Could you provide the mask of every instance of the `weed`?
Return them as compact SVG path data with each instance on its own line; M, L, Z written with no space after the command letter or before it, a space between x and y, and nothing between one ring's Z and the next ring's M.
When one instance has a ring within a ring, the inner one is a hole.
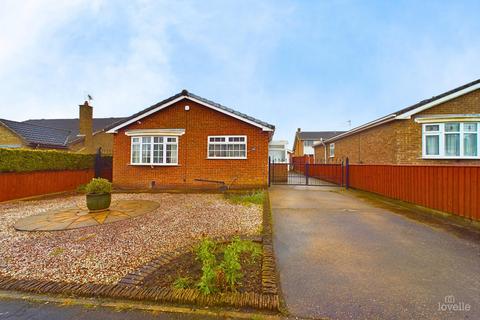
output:
M202 264L202 275L198 284L197 285L200 291L205 294L209 294L214 292L216 288L215 287L216 271L215 273L216 263L216 258L214 253L216 246L215 242L208 238L204 238L200 243L198 247L196 248L197 260L200 260Z
M228 286L232 291L236 291L236 286L241 278L243 277L243 273L241 271L240 254L244 252L251 252L251 262L252 262L261 255L261 248L257 245L251 241L242 241L238 236L233 238L232 242L226 247L224 251L223 260L219 267L223 270L224 277L226 282Z
M262 255L262 250L260 245L250 241L244 241L237 236L227 245L221 245L217 246L215 242L208 238L204 238L195 249L196 255L196 259L202 263L202 275L197 285L200 291L206 295L213 293L220 289L228 288L232 291L236 291L236 287L243 275L241 270L240 255L245 252L250 252L250 263L255 262L257 258ZM184 288L189 287L192 279L179 277L172 285L176 288ZM216 255L214 255L219 252L223 252L223 259L220 264L217 264Z
M173 286L176 289L184 289L190 287L191 283L192 285L192 281L191 277L179 277L174 281Z
M259 190L244 194L225 194L226 199L235 204L249 205L254 204L260 205L263 203L264 199L264 191Z
M50 256L56 257L57 256L61 255L66 250L62 249L64 248L58 247L54 249L50 252Z

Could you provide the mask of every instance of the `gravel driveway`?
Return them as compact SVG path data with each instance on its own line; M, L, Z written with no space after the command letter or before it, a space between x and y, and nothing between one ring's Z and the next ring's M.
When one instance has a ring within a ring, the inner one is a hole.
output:
M218 236L238 234L250 236L259 232L262 221L262 208L257 205L246 206L233 204L225 200L222 195L206 194L174 194L158 193L156 194L113 194L113 201L121 199L140 199L157 201L161 206L154 211L135 218L110 224L66 231L46 232L34 232L16 231L12 226L19 218L36 214L52 209L72 207L84 202L84 196L72 196L43 200L0 204L0 275L8 275L19 279L28 278L55 280L72 282L115 283L127 274L162 253L172 251L178 247L194 243L204 236Z

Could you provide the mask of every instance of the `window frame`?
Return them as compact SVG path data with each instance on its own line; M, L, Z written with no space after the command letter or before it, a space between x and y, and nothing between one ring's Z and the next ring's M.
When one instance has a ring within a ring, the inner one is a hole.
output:
M166 136L158 135L136 135L131 137L130 146L130 165L139 166L179 166L179 136L172 136L164 135ZM163 138L163 142L161 143L163 151L162 160L164 161L161 163L154 163L154 145L160 143L155 143L155 138ZM150 162L142 162L143 140L142 138L146 138L146 137L151 139L149 145L150 143ZM167 145L176 145L176 162L167 163ZM139 139L138 146L139 144L139 161L141 162L135 163L133 161L133 153L134 139ZM168 142L169 137L171 139L175 139L175 142Z
M422 159L471 159L476 160L480 159L480 122L474 121L458 121L436 122L422 123ZM460 156L450 156L446 155L445 144L445 138L447 134L453 134L455 133L459 133L460 149ZM465 148L465 135L470 133L475 133L477 136L477 156L464 156ZM427 145L426 140L427 136L439 136L439 155L428 155L426 151L427 151ZM446 132L445 125L451 123L459 123L459 132ZM477 131L465 131L465 124L477 124ZM438 131L426 131L426 127L434 125L440 126Z
M330 158L334 158L335 156L335 143L330 143L329 146L329 156Z
M248 140L246 135L214 135L210 136L211 135L207 136L207 159L212 160L244 160L248 159ZM245 145L245 156L243 157L214 157L216 156L211 157L209 151L210 144L230 144ZM229 142L228 139L231 138L239 138L237 137L244 138L245 142ZM226 142L211 142L210 139L213 138L225 138Z

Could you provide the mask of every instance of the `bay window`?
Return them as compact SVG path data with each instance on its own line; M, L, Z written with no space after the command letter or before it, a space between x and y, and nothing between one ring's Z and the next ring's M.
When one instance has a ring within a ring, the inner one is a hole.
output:
M476 122L448 122L444 123L429 123L423 124L423 158L451 158L468 159L479 158L478 151L480 147L478 138L480 125Z
M178 137L166 136L133 136L131 139L131 164L138 165L178 165Z
M208 159L247 159L247 136L208 136Z

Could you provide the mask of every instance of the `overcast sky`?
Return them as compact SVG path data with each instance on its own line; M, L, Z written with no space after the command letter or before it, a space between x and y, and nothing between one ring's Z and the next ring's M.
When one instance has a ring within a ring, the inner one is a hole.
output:
M103 1L59 0L55 1L1 0L0 8L0 118L23 120L31 118L72 118L78 116L78 107L88 93L94 97L94 117L128 116L185 89L273 124L277 127L275 138L292 141L296 127L311 131L348 129L349 119L353 127L473 80L480 78L480 1L245 1Z

